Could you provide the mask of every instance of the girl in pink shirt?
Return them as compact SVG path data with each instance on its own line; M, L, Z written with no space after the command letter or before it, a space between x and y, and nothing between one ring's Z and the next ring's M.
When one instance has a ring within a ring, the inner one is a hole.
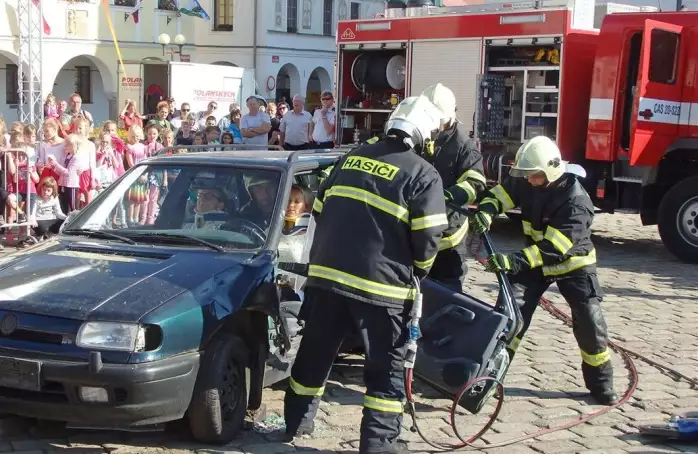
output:
M147 175L142 175L129 189L127 197L130 202L128 212L128 225L143 224L146 219L137 219L141 213L143 206L147 200ZM141 127L137 125L133 125L129 130L128 135L128 142L126 148L126 160L129 169L148 157L146 147L141 141L143 138L143 131Z
M54 156L47 156L47 166L52 169L59 175L60 179L59 183L60 189L59 199L63 213L69 213L78 208L80 179L80 174L90 169L90 162L89 155L84 152L85 144L86 140L75 134L70 134L65 141L65 155L64 162L58 162Z

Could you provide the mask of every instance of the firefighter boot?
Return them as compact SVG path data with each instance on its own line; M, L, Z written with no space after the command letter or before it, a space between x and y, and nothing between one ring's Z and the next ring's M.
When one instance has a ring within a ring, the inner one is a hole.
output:
M591 391L591 396L598 404L607 406L611 405L615 405L619 401L619 397L616 391L612 389L604 389L596 391Z

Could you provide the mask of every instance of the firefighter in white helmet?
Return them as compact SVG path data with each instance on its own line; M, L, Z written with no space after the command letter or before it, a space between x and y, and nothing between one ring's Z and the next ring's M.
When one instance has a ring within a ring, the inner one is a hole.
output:
M369 141L343 156L320 187L312 208L315 228L306 284L304 307L309 303L303 337L292 370L285 401L286 440L313 432L313 423L330 369L345 337L358 331L365 344L366 359L364 371L366 389L360 438L359 453L390 453L403 450L396 442L400 433L405 395L403 359L406 353L407 330L406 323L414 296L413 276L422 278L427 275L436 256L439 240L447 224L441 178L433 167L419 156L438 133L440 112L425 96L404 99L386 122L384 138Z
M439 83L427 88L422 94L431 100L442 112L441 127L442 131L436 139L432 152L424 156L435 168L443 180L446 200L462 206L474 203L477 197L485 188L485 179L482 158L474 141L470 138L465 126L456 119L456 100L452 90ZM440 241L438 254L429 276L434 279L461 291L464 278L467 273L466 257L467 253L464 240L468 231L468 217L448 209L449 226Z
M525 325L510 346L510 353L512 357L530 324L534 312L543 294L554 281L571 309L574 334L581 352L584 381L593 398L600 403L608 405L617 402L618 396L613 387L613 375L607 333L607 326L601 309L602 291L597 276L596 253L590 237L594 211L592 201L575 174L569 172L556 144L547 137L538 136L523 144L518 151L508 179L486 192L472 221L475 233L481 233L489 229L493 216L521 206L523 232L527 240L527 247L518 252L508 254L496 253L489 258L486 267L490 271L503 271L510 274L512 281L525 287L524 304L521 310Z

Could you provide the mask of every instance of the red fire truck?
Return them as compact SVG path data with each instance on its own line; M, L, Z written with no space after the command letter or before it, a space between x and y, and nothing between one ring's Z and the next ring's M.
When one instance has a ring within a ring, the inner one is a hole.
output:
M583 166L587 173L584 183L600 212L628 211L639 212L644 225L657 225L665 246L681 260L698 264L698 12L649 12L608 14L599 29L593 29L594 0L544 1L463 7L435 7L427 6L390 8L379 18L338 22L337 98L341 116L337 140L341 144L353 144L379 132L395 104L404 97L418 94L428 86L440 82L452 89L457 98L458 120L470 126L484 156L488 181L493 185L506 176L515 152L524 140L543 134L556 140L565 159Z

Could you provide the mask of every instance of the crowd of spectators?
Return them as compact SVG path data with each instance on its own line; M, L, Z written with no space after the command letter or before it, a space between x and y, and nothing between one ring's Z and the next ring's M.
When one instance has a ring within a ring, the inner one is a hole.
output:
M18 227L32 228L35 238L42 239L56 233L69 213L82 208L131 167L167 147L174 147L173 151L186 152L188 147L200 145L203 150L225 149L215 145L246 144L262 148L274 144L286 149L331 148L334 134L334 113L332 93L324 92L321 97L323 105L312 115L305 110L304 99L296 94L293 99L293 109L283 100L277 104L254 94L245 100L246 112L236 103L229 104L227 114L221 116L217 101L209 102L205 111L193 112L186 101L177 108L172 97L157 104L154 115L147 116L140 113L136 101L127 99L116 120L108 120L96 126L91 113L83 108L81 96L75 92L67 100L59 100L51 93L47 98L44 105L44 121L40 132L34 126L15 121L8 125L0 117L0 171L3 184L0 188L0 203L5 207L4 215L0 211L0 226L8 243L18 239ZM162 182L152 181L145 185L143 190L129 195L129 200L119 217L123 226L148 223L157 211L158 192ZM16 241L17 246L24 246L24 241ZM37 141L37 132L41 133L41 141Z

